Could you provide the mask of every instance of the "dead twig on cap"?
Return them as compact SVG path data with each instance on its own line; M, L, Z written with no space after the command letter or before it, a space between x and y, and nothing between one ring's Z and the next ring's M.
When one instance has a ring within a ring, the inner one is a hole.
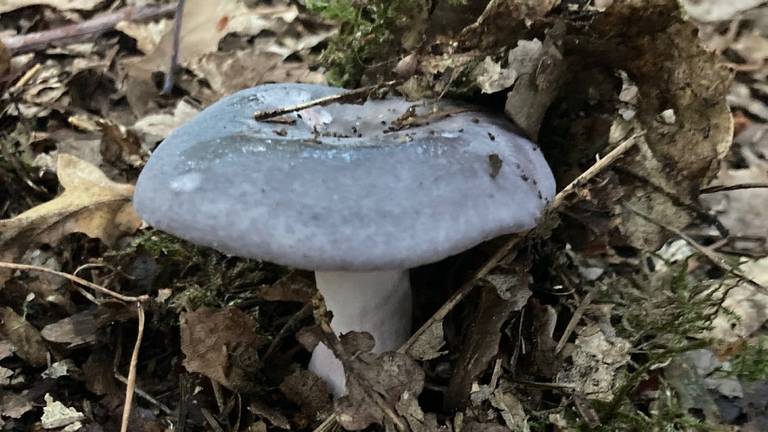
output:
M367 98L371 93L384 88L388 88L398 84L401 81L395 80L351 90L341 93L319 98L291 106L258 111L253 114L254 120L261 121L317 106L324 106L334 103L359 101Z

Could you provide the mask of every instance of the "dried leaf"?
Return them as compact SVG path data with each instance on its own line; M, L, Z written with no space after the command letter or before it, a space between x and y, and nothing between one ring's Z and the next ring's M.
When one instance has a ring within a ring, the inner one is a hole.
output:
M448 351L439 351L445 345L443 325L442 321L437 321L430 325L411 346L408 350L407 354L416 360L423 361L430 360L439 357Z
M560 372L557 381L563 383L570 383L574 385L577 392L592 400L610 401L613 397L615 388L620 381L616 371L629 361L629 353L632 347L630 343L619 337L609 337L602 332L598 324L590 324L584 328L580 329L575 344L576 348L572 354L572 366Z
M498 388L494 390L489 399L494 408L498 409L504 422L510 430L514 432L529 432L530 429L527 421L528 417L520 400L512 391L512 386L509 382L504 382Z
M185 67L190 67L202 56L216 51L222 38L231 33L254 36L266 30L277 33L288 23L292 22L298 15L297 6L281 4L273 6L262 5L249 9L241 1L229 0L213 2L202 0L190 0L185 4L179 51L179 64ZM135 112L146 113L151 99L158 94L150 76L156 71L164 71L167 67L167 61L170 57L173 45L173 31L170 27L152 52L129 66L126 94L131 105Z
M731 19L740 13L753 8L763 3L763 0L731 0L727 1L719 0L680 0L680 3L689 16L699 21L706 22L726 21Z
M406 420L412 432L437 432L445 429L438 426L435 414L425 414L419 405L418 398L406 391L402 395L395 407L396 411Z
M269 301L283 301L305 303L309 302L316 293L315 283L311 273L299 271L294 271L283 277L273 284L261 286L257 289L256 294L259 298Z
M291 429L291 425L287 418L282 413L275 409L270 407L258 400L252 400L249 409L253 414L261 417L269 421L272 425L282 429L288 430Z
M148 154L143 153L140 139L136 133L131 130L127 130L116 123L104 120L100 122L102 137L100 145L100 152L104 161L110 165L119 167L125 165L135 168L142 166L148 157Z
M118 393L119 389L117 383L114 377L112 353L101 347L99 347L91 352L90 356L83 365L83 369L89 372L85 376L85 384L87 389L97 395L105 395Z
M37 5L43 5L64 11L69 10L92 10L103 1L100 0L2 0L0 3L0 13L4 13L25 7Z
M152 52L157 46L161 40L163 35L171 28L172 20L166 19L144 23L132 21L123 21L117 24L115 29L122 32L136 41L136 47L145 54Z
M22 395L13 393L5 393L0 400L0 415L16 419L21 418L26 413L32 410L34 407L28 399Z
M38 330L22 317L10 308L7 307L0 309L0 330L15 348L15 354L34 367L41 367L47 365L48 357L48 350Z
M11 219L0 220L0 261L16 261L28 248L41 244L55 245L65 236L75 232L81 232L93 238L99 238L110 246L119 237L134 232L141 225L141 220L136 214L131 204L133 185L112 182L96 167L70 155L63 154L58 157L57 169L59 180L65 191L55 199L37 206ZM9 271L0 271L0 283L4 282L9 275Z
M307 417L312 419L317 418L318 413L326 412L332 405L330 392L325 382L309 371L305 370L298 370L284 379L280 386L281 392L291 401L299 406L301 410Z
M44 429L53 429L67 426L85 419L85 415L79 412L76 409L66 406L57 400L56 402L50 394L46 394L44 398L46 405L43 409L43 414L41 418L41 422Z
M489 57L487 57L474 69L473 73L475 82L483 93L494 93L505 89L513 85L519 75L517 71L509 67L504 67L499 63L494 61ZM521 40L518 44L518 47L522 41ZM512 55L510 50L510 56Z
M394 407L407 392L410 397L417 398L423 388L425 377L424 372L413 359L404 354L393 352L380 353L382 354L364 353L357 355L358 363L354 373L347 371L347 387L348 393L334 402L340 425L348 430L361 430L372 424L383 424L384 414L379 407L372 403L367 396L367 392L374 391L383 397L384 401L389 407Z
M15 350L15 348L12 343L4 338L0 338L0 361L11 356Z
M473 312L471 320L466 327L458 358L454 365L453 375L446 396L445 406L451 409L461 409L468 403L472 385L487 368L498 353L502 334L502 327L514 311L519 311L526 303L531 294L528 288L527 267L518 263L509 270L512 275L492 274L485 281L491 282L494 288L486 287L480 291L476 308Z
M735 341L747 339L761 328L768 320L768 295L749 284L742 282L732 288L727 284L721 288L721 294L729 289L728 294L722 304L727 313L721 310L712 322L712 329L703 336L723 341ZM744 275L761 284L768 285L768 257L757 260L749 260L740 266L740 270ZM736 322L733 317L734 313L739 318Z
M135 316L135 311L122 303L114 303L110 302L88 310L83 311L45 326L41 332L42 337L47 341L64 344L71 348L95 342L99 329L110 323L128 320Z
M515 70L519 77L507 94L504 112L531 137L537 137L545 114L550 105L557 95L564 81L565 63L562 53L558 47L562 44L565 32L564 25L560 24L549 30L543 44L535 39L531 41L519 41L517 47L509 52L509 68Z
M152 113L136 121L131 128L141 136L143 141L148 144L150 149L154 148L154 144L162 140L169 135L171 131L194 117L200 111L183 99L178 102L173 113Z
M11 54L7 47L0 40L0 76L5 75L10 69L11 65L10 61L11 57Z
M188 371L202 374L235 391L247 391L253 388L253 372L261 367L258 350L267 341L258 331L258 326L254 320L239 309L229 308L218 310L205 307L192 312L183 314L181 318L181 349L185 356L183 364Z

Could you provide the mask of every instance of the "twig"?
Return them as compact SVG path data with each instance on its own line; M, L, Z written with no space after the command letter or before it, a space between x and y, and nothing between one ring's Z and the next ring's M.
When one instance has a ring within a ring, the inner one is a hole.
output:
M156 399L145 391L138 387L134 387L135 389L135 393L150 403L158 407L162 411L168 415L173 415L173 411L166 405ZM115 371L114 376L116 379L124 384L128 385L128 379Z
M732 185L720 185L707 187L700 189L700 194L707 194L726 191L740 190L749 189L764 188L768 188L768 183L761 183L757 182L755 183L744 183Z
M570 383L558 383L538 382L522 380L514 380L513 382L520 385L530 387L542 388L551 389L564 390L575 391L575 385Z
M558 355L564 347L579 321L595 296L595 290L590 290L574 312L563 334L557 344L554 351Z
M122 417L120 432L127 432L129 423L136 383L136 373L138 358L144 332L145 316L143 303L137 301L138 324L137 337L131 357L129 369L129 373L127 379L125 399Z
M127 296L113 291L94 283L68 273L52 270L44 267L32 265L20 264L5 262L0 262L0 268L31 271L37 271L60 276L104 294L125 302L133 302L142 303L149 300L149 295L133 296Z
M178 0L175 13L173 33L173 42L169 68L165 76L163 88L161 94L168 95L173 91L175 75L178 67L178 57L180 45L182 22L185 0Z
M637 143L637 139L643 136L646 132L639 132L632 135L594 164L558 193L550 205L550 210L555 210L564 204L565 198L573 192L617 160L622 156Z
M72 24L49 30L4 38L2 41L13 55L44 49L55 43L62 44L74 43L89 39L111 30L121 21L147 21L168 15L174 11L175 5L148 6L126 7L113 12L98 15L88 20L76 24Z
M357 89L308 101L291 106L265 110L255 112L253 115L254 120L261 121L317 106L325 106L333 103L357 101L368 97L373 92L383 88L388 88L400 83L399 79L386 82Z
M405 354L425 331L435 323L443 320L454 307L459 303L471 292L475 285L475 281L484 277L522 240L523 235L513 237L500 247L488 261L443 304L409 339L398 351ZM557 194L547 209L547 213L551 214L556 211L565 203L565 199L579 187L586 183L613 163L636 144L638 138L645 134L641 132L631 136L584 172Z
M692 238L677 228L670 226L635 208L624 202L623 206L644 219L676 235L686 242L704 256L717 267L726 272L731 274L744 281L764 294L768 295L768 288L755 281L742 273L733 266L729 264L715 251L698 243Z

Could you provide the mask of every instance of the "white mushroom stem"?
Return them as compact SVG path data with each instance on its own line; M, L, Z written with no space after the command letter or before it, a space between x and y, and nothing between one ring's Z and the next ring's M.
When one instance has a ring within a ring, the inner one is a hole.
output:
M352 331L367 332L373 336L376 343L374 352L382 352L395 350L406 341L410 333L412 301L410 284L407 270L395 270L391 271L361 272L315 272L317 288L324 298L328 310L333 313L331 326L338 335ZM327 347L321 343L315 348L308 368L327 382L335 396L339 397L346 392L344 371L341 363Z

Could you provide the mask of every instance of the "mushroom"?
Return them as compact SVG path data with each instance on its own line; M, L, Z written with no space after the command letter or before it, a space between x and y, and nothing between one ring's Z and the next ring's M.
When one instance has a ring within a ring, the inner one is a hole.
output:
M137 181L134 203L139 214L153 226L200 245L210 246L226 253L315 271L317 287L333 315L332 326L335 332L364 331L374 336L376 353L396 349L406 340L411 329L411 292L407 269L443 259L499 235L531 229L555 191L553 176L537 145L515 133L506 119L442 101L438 108L414 105L400 98L369 100L361 105L339 103L314 107L272 120L255 121L252 113L292 105L343 92L340 88L303 84L270 84L244 90L222 99L170 134L153 154ZM344 369L328 348L321 344L314 350L309 368L326 381L336 396L345 393Z

